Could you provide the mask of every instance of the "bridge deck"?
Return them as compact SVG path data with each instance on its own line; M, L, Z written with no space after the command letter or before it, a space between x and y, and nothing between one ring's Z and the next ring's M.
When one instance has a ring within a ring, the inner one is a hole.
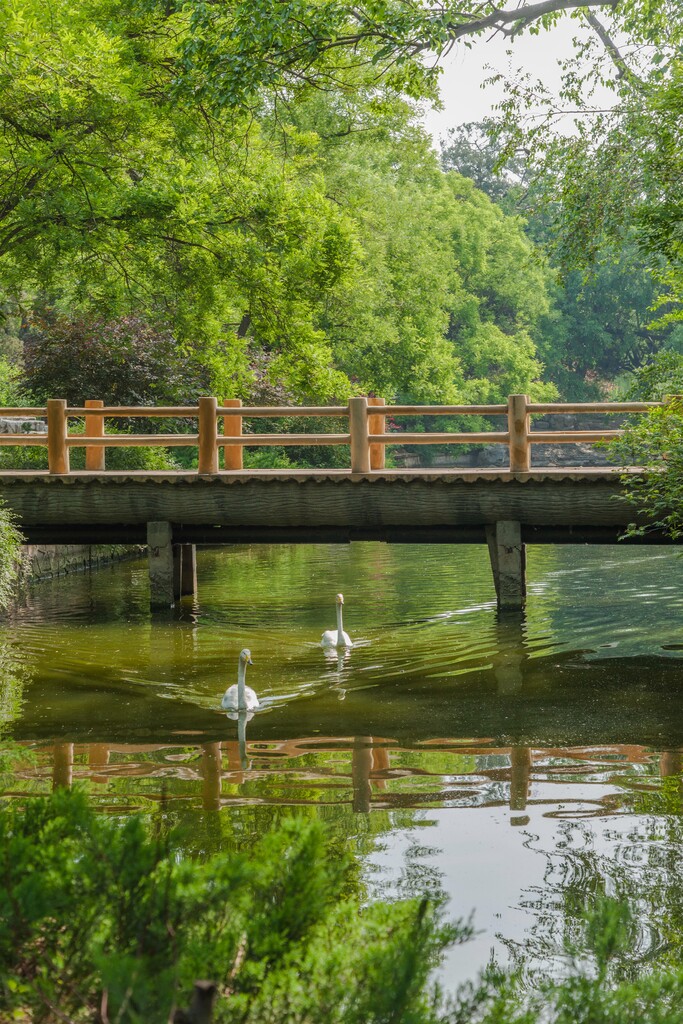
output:
M46 470L0 470L0 487L16 481L43 481L69 483L78 480L103 483L130 480L144 480L152 482L219 482L227 484L255 480L321 480L382 481L419 479L424 480L460 480L473 482L478 480L527 481L570 479L577 480L612 479L626 475L639 475L644 471L638 467L539 467L515 473L506 468L447 468L443 467L387 469L366 474L354 473L344 468L249 469L219 472L212 474L199 474L195 471L161 471L137 470L96 472L79 470L71 470L68 476L51 474Z
M537 469L521 474L503 470L448 470L431 468L389 470L357 475L343 469L251 470L202 475L191 472L72 472L67 476L31 471L0 473L0 495L14 512L29 543L146 543L148 522L161 521L171 523L173 543L306 542L347 542L353 540L380 540L396 542L483 542L486 538L486 527L501 521L519 521L524 542L615 542L635 513L623 497L621 478L625 471L615 468ZM653 533L646 540L659 542L665 539Z

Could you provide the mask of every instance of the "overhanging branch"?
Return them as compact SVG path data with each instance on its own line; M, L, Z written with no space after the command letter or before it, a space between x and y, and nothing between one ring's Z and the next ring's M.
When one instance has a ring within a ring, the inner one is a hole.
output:
M619 0L544 0L544 2L529 5L511 10L500 9L492 12L484 17L470 20L459 23L453 22L447 26L451 39L457 39L482 32L492 28L503 30L509 25L513 25L516 32L548 14L566 10L599 7L615 8Z

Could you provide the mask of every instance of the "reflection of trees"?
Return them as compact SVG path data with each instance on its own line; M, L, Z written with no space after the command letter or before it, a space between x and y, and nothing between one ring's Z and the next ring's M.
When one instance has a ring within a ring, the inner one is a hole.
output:
M24 686L28 677L28 669L18 644L4 639L0 644L0 735L4 726L18 718L22 709Z
M607 896L628 906L635 924L632 938L613 960L610 970L617 979L632 979L651 967L682 967L683 963L683 807L681 775L662 777L660 785L642 789L634 795L633 810L639 814L626 833L611 828L600 835L589 822L577 820L563 822L553 849L545 852L547 864L542 887L531 889L521 906L534 914L535 922L522 942L504 940L516 967L531 971L564 960L568 948L585 949L585 912L600 905ZM662 757L664 769L678 763L680 755ZM532 846L538 841L531 836L528 840Z

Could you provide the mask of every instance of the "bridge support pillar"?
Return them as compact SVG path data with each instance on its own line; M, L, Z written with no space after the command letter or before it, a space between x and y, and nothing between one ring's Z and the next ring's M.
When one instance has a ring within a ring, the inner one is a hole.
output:
M195 596L197 588L196 557L196 546L192 544L182 544L173 546L174 574L174 595L176 599L186 596Z
M150 605L152 609L173 608L175 601L173 544L172 539L172 528L170 523L165 521L153 521L147 523L148 562L150 586Z
M521 524L516 521L499 521L485 528L498 604L499 609L523 609L526 595L526 550L521 538Z

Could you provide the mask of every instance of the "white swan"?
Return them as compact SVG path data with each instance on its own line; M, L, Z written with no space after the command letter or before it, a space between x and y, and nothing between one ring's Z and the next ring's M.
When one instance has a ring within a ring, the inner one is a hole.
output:
M247 664L253 664L250 649L242 649L239 658L238 682L227 689L221 701L221 707L227 711L246 711L260 708L258 698L254 690L246 686L245 681Z
M339 593L336 597L337 630L327 630L322 634L321 645L324 648L334 648L341 646L352 647L353 645L349 635L343 630L342 615L342 607L344 603L343 594Z

